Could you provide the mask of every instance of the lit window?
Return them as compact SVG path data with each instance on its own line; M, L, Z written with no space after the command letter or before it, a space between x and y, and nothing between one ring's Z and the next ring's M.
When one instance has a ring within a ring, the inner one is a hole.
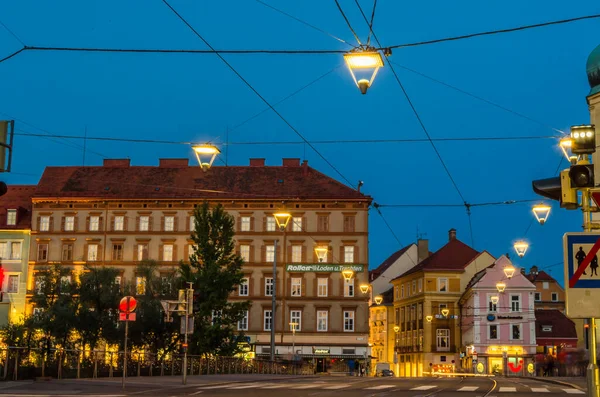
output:
M250 262L250 245L244 244L245 245L240 245L240 255L244 261L245 262Z
M448 279L446 278L438 278L438 292L448 292Z
M41 216L40 219L40 231L49 231L50 227L50 217L48 216Z
M543 289L549 289L549 282L543 282Z
M189 230L193 232L194 230L195 232L195 218L194 216L190 216L189 221Z
M319 310L318 312L317 310L317 331L320 332L326 332L328 329L328 311L323 310Z
M347 263L353 263L354 261L354 251L355 247L353 246L344 246L344 262Z
M344 324L344 332L350 332L354 331L354 320L355 312L353 311L345 311L343 312Z
M145 294L146 284L146 278L142 276L136 276L136 293L137 295L141 295Z
M416 294L416 280L413 280L412 283L412 293L413 295Z
M489 328L489 338L490 340L494 340L498 339L498 326L496 325L490 325Z
M303 227L302 222L303 218L301 217L293 217L292 220L292 231L295 232L301 232L303 231Z
M62 245L62 260L65 261L72 261L73 259L73 244L71 243L66 243Z
M40 243L42 244L38 244L38 250L37 261L44 262L48 260L48 244L46 243Z
M266 262L273 262L275 258L275 249L274 245L267 245L265 251L266 256L265 258Z
M292 263L297 263L302 262L302 246L300 245L292 245L291 250L292 250L291 255L291 259Z
M404 298L405 294L405 287L403 283L400 288L400 298Z
M448 329L437 329L436 332L437 350L440 351L449 351L450 349L450 330Z
M216 324L221 323L222 311L220 310L213 310L212 313L212 318L211 325L215 325Z
M0 242L0 259L8 259L9 255L8 254L8 243L6 242Z
M164 231L174 231L174 226L175 220L174 216L165 216L164 219Z
M291 296L293 296L297 297L301 296L302 284L302 279L298 277L293 277L291 280Z
M116 276L115 279L114 283L119 286L121 286L122 281L122 277L120 276Z
M146 244L138 244L137 249L137 259L138 261L147 260L148 258L148 245Z
M418 279L418 291L419 293L422 292L423 288L423 279Z
M271 277L266 277L265 280L265 296L272 296L273 294L273 278Z
M65 217L64 230L67 231L74 231L75 216L67 216Z
M14 260L18 260L21 259L21 242L12 242L11 245L11 253L10 258Z
M245 310L244 315L241 320L238 321L237 327L238 331L247 331L248 329L248 311L246 311Z
M318 280L317 295L320 297L327 297L328 295L328 281L330 281L326 278L321 277L316 280Z
M520 310L520 295L511 295L511 311L514 312L519 312Z
M269 215L266 219L266 231L273 232L271 231L276 231L276 221L274 217Z
M139 217L139 231L148 231L149 229L149 216L143 216Z
M173 248L174 248L172 244L166 244L164 245L163 246L163 261L173 261Z
M89 221L89 231L98 231L99 229L100 220L99 216L90 216Z
M521 338L521 324L512 324L511 327L511 339L514 340L520 340Z
M296 332L301 331L301 311L297 310L291 310L290 313L290 331L293 331L294 326Z
M243 278L241 283L239 285L239 291L238 291L240 296L248 296L249 294L249 279L247 278Z
M114 243L113 245L112 256L112 260L115 261L122 261L123 259L123 244L121 243Z
M117 231L124 231L124 216L115 216L114 221L114 230Z
M195 254L195 246L192 244L191 243L188 247L188 258Z
M17 211L16 209L8 209L7 212L7 217L6 224L10 226L12 226L16 225Z
M251 227L251 217L247 216L242 216L241 219L241 231L250 231Z
M269 331L271 330L272 320L272 311L270 310L264 310L264 328L263 326L264 331Z
M90 261L97 261L98 259L98 245L96 244L89 244L88 247L88 251L87 260Z
M347 297L353 297L354 295L354 278L353 278L349 280L344 279L344 296Z
M9 275L8 278L8 283L7 288L9 293L18 293L19 285L19 276L17 275Z

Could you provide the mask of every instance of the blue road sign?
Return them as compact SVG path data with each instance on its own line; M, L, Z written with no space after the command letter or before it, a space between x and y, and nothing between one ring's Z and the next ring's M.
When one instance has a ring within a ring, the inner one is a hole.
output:
M565 235L565 248L566 274L565 287L574 288L600 288L600 273L598 273L598 257L600 246L600 233L569 233ZM583 267L583 269L578 268Z

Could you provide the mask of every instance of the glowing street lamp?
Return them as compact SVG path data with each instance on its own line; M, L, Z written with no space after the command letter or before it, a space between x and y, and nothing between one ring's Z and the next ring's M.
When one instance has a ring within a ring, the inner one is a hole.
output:
M374 303L375 301L376 305L380 305L382 303L383 299L384 298L380 295L379 295L374 298Z
M326 246L319 246L315 247L315 252L319 261L320 262L324 262L327 257L328 251L328 247Z
M398 333L400 329L400 327L396 325L395 327L394 325L394 329L393 327L395 333Z
M278 212L273 214L273 215L280 230L280 231L284 231L286 228L291 218L292 217L290 213L284 212Z
M426 321L430 323L432 322L433 318L433 316L429 315L426 316Z
M528 249L529 245L526 241L520 240L513 244L513 246L516 252L519 257L523 257Z
M499 302L499 296L495 295L493 296L491 296L490 299L491 303L495 305Z
M357 86L360 90L362 94L366 94L367 90L373 83L379 69L379 68L384 66L383 59L380 53L375 48L367 46L361 46L343 55L344 59ZM362 74L365 73L367 78L359 78L357 81L356 73L358 72Z
M568 137L562 138L559 142L559 146L561 149L565 157L571 164L575 164L577 161L577 157L576 155L572 153L572 147L573 141L571 137L570 136Z
M503 270L505 275L508 279L511 279L513 276L515 272L515 268L513 266L509 265L505 267L504 268Z
M496 285L497 290L501 293L504 292L505 288L506 288L506 284L502 282L498 282Z
M344 278L346 281L350 281L353 277L354 275L354 271L350 269L347 268L347 269L342 270L342 274Z
M364 294L367 294L370 288L371 287L367 284L361 284L359 287L360 291Z
M538 222L542 225L546 222L549 216L551 209L549 205L542 203L535 205L532 210Z
M441 314L445 317L447 317L449 315L450 311L449 309L445 308L441 310Z
M213 145L206 144L204 145L193 145L192 148L194 152L200 167L206 172L212 165L216 157L220 152L220 151L217 147Z

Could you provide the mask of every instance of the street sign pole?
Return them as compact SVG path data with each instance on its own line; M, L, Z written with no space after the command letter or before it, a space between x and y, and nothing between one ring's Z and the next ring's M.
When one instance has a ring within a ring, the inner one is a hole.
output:
M128 313L126 314L125 329L124 349L123 366L122 387L123 391L125 388L125 381L127 374L127 352L128 332L128 324L129 322L127 316L128 318Z
M274 363L275 357L275 332L276 296L277 272L277 240L275 240L274 243L273 273L272 292L272 306L271 321L270 338L271 336L270 345L270 361Z
M193 283L188 282L188 288L185 295L185 322L184 347L183 370L183 377L182 381L183 385L187 385L187 359L188 341L188 337L189 315L190 311L193 311L193 305L194 304L190 305L190 301L192 300L193 291L192 287Z

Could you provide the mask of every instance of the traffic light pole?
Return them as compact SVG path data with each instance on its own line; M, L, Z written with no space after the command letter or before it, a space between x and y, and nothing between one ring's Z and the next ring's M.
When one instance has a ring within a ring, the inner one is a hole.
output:
M270 338L271 336L270 345L270 361L274 363L275 357L275 323L276 303L276 295L277 265L277 240L275 240L274 243L273 273L272 294L272 310L271 321Z
M182 381L183 385L187 385L187 362L188 340L188 333L189 315L193 308L193 304L190 304L192 300L193 295L193 291L192 287L193 283L189 282L188 283L189 288L186 289L185 302L185 325L184 332L185 330L184 339L184 353L183 362Z

